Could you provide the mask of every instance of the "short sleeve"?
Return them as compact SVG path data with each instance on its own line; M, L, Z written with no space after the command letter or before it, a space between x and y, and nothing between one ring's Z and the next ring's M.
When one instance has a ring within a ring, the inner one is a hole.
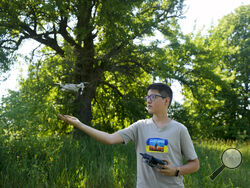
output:
M181 136L180 140L181 142L180 141L181 147L181 151L186 160L193 160L197 158L198 158L194 148L193 143L190 136L188 131L186 127L184 127L181 129L181 133L180 137Z
M138 133L138 126L140 125L141 121L138 121L128 127L118 131L117 133L120 134L120 135L123 139L124 140L124 144L126 144L131 141L136 142L137 142L138 136L137 137Z

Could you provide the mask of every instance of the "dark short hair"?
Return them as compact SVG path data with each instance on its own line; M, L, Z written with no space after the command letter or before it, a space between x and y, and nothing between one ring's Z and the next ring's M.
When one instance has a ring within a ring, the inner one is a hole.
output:
M170 98L169 107L172 101L173 95L172 89L166 84L162 83L154 83L152 84L147 87L147 91L152 90L157 90L161 95L165 97L169 97Z

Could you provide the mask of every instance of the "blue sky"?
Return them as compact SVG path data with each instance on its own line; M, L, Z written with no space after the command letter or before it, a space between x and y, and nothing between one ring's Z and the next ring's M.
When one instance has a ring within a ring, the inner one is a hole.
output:
M179 22L184 33L188 33L195 32L202 28L204 32L213 25L217 24L219 19L228 14L232 12L236 8L242 5L250 4L250 0L185 0L186 8L184 9L186 18L179 21ZM26 70L25 66L21 66L23 62L24 64L24 60L20 59L21 63L14 66L12 72L11 70L11 75L8 80L4 82L0 82L0 97L7 94L8 89L14 90L18 90L18 86L17 83L18 77L21 73L25 74ZM183 98L181 94L181 87L176 83L172 86L174 94L174 101L182 102ZM19 51L23 54L27 54L34 48L32 47L37 45L35 43L31 44L24 44ZM196 24L196 30L193 29ZM21 68L24 71L20 71Z

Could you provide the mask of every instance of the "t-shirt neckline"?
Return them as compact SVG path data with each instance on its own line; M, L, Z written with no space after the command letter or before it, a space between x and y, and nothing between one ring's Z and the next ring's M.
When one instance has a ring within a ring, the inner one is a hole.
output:
M165 130L168 126L169 128L169 124L174 120L170 118L169 117L170 120L166 125L162 127L158 127L154 121L152 117L151 120L151 121L154 127L158 130Z

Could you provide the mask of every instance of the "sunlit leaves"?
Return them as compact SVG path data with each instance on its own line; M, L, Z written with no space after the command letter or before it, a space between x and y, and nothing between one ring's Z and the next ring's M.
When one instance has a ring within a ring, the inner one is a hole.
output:
M178 37L169 35L170 43L165 50L160 52L158 56L159 60L157 75L164 79L179 81L183 86L183 93L185 97L184 109L189 113L190 118L187 124L200 128L199 136L208 136L224 138L246 138L247 126L249 123L249 97L249 56L245 55L250 53L248 44L249 34L249 18L249 6L243 6L236 9L235 13L230 14L222 19L216 27L211 29L208 36L202 36L198 33L195 37L193 34L186 35L178 34Z
M62 1L56 0L16 1L4 1L0 2L1 15L0 19L4 37L12 41L0 41L1 47L4 48L8 42L12 43L11 49L16 50L25 39L33 39L44 45L40 54L42 58L35 57L36 61L31 63L28 79L22 81L21 95L27 97L27 104L34 105L34 101L39 100L43 107L33 109L37 114L41 108L45 112L41 115L42 122L46 122L48 117L52 121L51 112L60 110L72 113L89 125L93 116L95 125L104 122L106 126L114 117L112 128L116 130L117 126L126 126L131 122L145 116L144 101L137 98L144 95L146 85L151 82L151 75L158 61L157 55L161 50L158 45L159 41L154 41L149 45L138 42L147 36L152 36L156 30L174 35L177 26L176 19L181 15L183 0L161 0L157 1L147 0L126 1L114 0L106 1L80 0ZM87 88L81 96L70 94L63 94L53 86L58 82L66 82L71 83L88 82ZM97 103L104 109L101 115L98 110ZM45 107L52 110L48 112Z

